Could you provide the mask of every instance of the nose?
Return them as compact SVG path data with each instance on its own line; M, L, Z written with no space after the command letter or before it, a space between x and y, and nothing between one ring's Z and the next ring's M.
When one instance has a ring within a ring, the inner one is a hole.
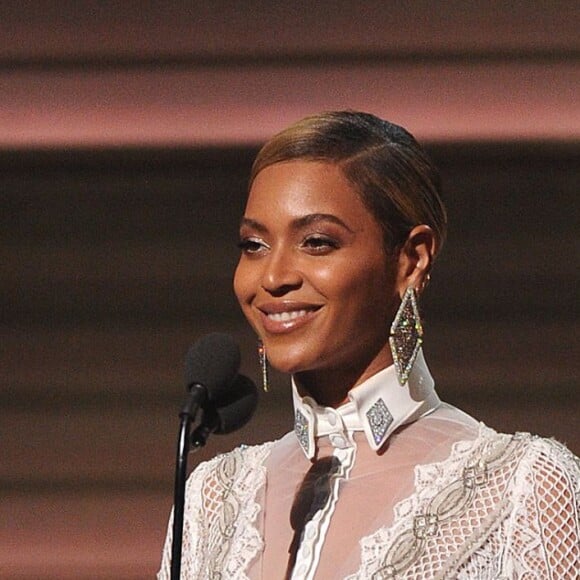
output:
M302 275L300 271L297 267L296 262L292 255L292 251L286 251L282 247L271 252L266 261L262 279L262 287L268 292L273 295L282 295L291 290L299 288L302 284Z

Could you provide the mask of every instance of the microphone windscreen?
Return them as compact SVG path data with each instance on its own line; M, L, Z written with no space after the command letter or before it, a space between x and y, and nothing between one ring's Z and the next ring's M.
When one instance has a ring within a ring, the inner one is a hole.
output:
M230 395L226 404L215 409L217 417L217 426L214 432L217 434L226 434L241 428L250 420L257 406L258 400L258 390L256 386L249 378L239 374L234 383L230 388Z
M239 347L230 335L219 333L213 333L204 336L191 346L186 358L186 384L188 389L197 384L204 386L207 390L208 400L214 402L219 403L220 398L228 394L229 390L237 375L241 360Z

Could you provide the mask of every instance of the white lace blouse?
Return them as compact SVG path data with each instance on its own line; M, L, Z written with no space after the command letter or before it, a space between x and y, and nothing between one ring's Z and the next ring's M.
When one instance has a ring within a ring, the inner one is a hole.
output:
M188 479L184 526L182 579L211 579L421 579L570 579L580 577L579 519L580 473L578 459L559 443L525 434L501 435L454 408L440 402L421 354L406 385L401 388L390 366L350 392L349 402L336 410L318 406L310 397L300 397L294 387L295 430L278 441L251 447L242 447L200 465ZM170 578L171 520L158 579Z

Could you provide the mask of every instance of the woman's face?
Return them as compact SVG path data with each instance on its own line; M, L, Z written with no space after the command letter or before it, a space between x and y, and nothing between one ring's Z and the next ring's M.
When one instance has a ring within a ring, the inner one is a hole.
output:
M356 374L358 383L392 363L388 340L390 325L399 302L399 290L396 286L398 264L395 258L388 258L384 248L382 230L336 164L297 160L272 165L262 170L253 181L240 230L241 255L234 279L235 292L245 315L264 343L270 364L283 372L296 373L332 371Z

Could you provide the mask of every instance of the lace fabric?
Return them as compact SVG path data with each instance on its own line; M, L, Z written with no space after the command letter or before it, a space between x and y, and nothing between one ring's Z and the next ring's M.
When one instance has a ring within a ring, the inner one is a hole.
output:
M187 482L182 549L181 578L208 580L226 579L239 580L247 579L246 571L250 562L259 552L264 544L255 524L260 508L257 499L258 491L265 485L266 473L263 463L273 443L269 442L259 446L241 447L201 464L192 474ZM158 574L159 579L170 579L173 515L169 522L161 568Z
M578 510L579 476L578 459L557 442L520 434L514 436L500 435L482 425L480 438L473 442L460 442L455 445L449 458L443 463L416 467L416 493L396 506L394 526L383 528L361 541L362 561L359 571L347 579L439 579L576 578L580 562Z
M360 541L360 566L347 580L399 578L424 580L429 578L488 579L526 578L557 579L576 578L579 565L579 521L580 467L577 459L559 443L525 434L501 435L482 425L477 439L455 443L448 458L443 461L415 467L415 492L395 506L392 524L378 529ZM259 524L260 494L266 483L266 463L274 442L259 446L241 448L200 465L188 480L183 549L182 578L241 579L260 577L259 566L252 566L260 557L264 544ZM169 578L171 543L171 526L170 522L159 579Z

